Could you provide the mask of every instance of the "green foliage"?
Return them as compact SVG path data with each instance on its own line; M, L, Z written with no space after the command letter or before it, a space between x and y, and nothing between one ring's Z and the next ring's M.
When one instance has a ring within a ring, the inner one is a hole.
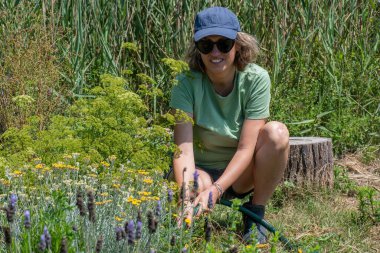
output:
M169 166L171 158L169 154L172 150L171 137L167 130L157 125L149 124L143 115L147 115L147 108L138 95L124 89L125 80L109 75L101 75L102 84L93 88L89 93L95 98L80 98L68 110L66 116L60 115L52 117L50 125L44 131L37 131L38 119L31 120L30 124L21 129L11 128L2 135L0 151L3 156L11 158L6 160L19 164L36 156L40 157L47 163L54 163L62 154L81 153L84 157L88 156L93 161L99 161L104 160L111 155L116 155L121 162L128 162L135 167L163 170Z
M374 189L374 188L367 186L361 186L363 187L358 187L358 195L359 205L360 219L363 221L370 221L375 224L380 222L380 197L379 192Z
M355 182L348 177L348 171L342 167L336 166L334 168L334 189L342 193L349 194L356 191L357 186Z

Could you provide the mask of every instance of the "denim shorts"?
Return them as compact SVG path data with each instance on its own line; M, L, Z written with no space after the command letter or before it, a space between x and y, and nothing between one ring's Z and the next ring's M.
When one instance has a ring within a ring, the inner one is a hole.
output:
M236 198L242 199L249 195L253 192L253 189L245 193L236 193L231 186L223 193L222 198L225 199L230 200ZM223 174L224 170L225 169L209 169L199 168L198 166L198 169L203 171L210 175L210 176L213 182L217 181L219 177ZM174 171L172 167L171 166L169 172L165 173L165 174L164 178L171 181L174 181Z

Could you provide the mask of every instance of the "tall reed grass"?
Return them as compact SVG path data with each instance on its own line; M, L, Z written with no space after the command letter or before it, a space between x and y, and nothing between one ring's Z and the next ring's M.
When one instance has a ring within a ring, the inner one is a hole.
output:
M140 72L144 72L159 80L155 85L164 91L167 97L171 87L160 59L164 57L182 58L192 37L192 26L195 14L203 8L216 5L228 7L238 15L243 31L254 34L258 39L263 50L258 63L268 69L271 75L273 96L272 112L273 118L288 123L293 134L329 135L351 143L343 146L339 150L351 150L355 145L367 142L379 144L379 128L374 126L379 124L380 85L379 80L380 3L375 0L364 1L350 0L314 1L302 0L292 1L264 0L250 1L214 0L184 1L164 0L121 0L115 1L93 0L33 0L31 5L21 1L4 0L0 4L0 12L23 12L27 18L29 12L38 13L46 30L52 37L64 58L69 62L69 71L61 74L71 83L74 95L83 96L102 72L107 72L118 75L133 65ZM140 53L133 56L122 49L121 44L127 41L137 42L140 47ZM154 109L161 110L167 108L167 104L160 104L154 99ZM7 32L5 27L0 27L0 35Z

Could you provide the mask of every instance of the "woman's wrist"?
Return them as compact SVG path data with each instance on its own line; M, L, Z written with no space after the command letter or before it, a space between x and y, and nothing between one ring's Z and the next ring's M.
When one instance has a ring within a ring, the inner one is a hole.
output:
M220 199L222 196L224 192L224 191L220 184L216 182L214 182L213 185L216 189L218 193L218 198L216 199Z

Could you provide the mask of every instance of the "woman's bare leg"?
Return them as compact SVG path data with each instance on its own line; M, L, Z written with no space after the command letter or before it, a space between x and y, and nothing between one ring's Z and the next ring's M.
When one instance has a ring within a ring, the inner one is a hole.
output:
M234 191L238 193L244 193L254 188L253 204L260 205L266 205L278 184L283 176L287 162L289 150L289 134L285 125L279 122L275 122L274 121L266 124L260 131L255 150L254 158L248 168L242 175L233 185Z

